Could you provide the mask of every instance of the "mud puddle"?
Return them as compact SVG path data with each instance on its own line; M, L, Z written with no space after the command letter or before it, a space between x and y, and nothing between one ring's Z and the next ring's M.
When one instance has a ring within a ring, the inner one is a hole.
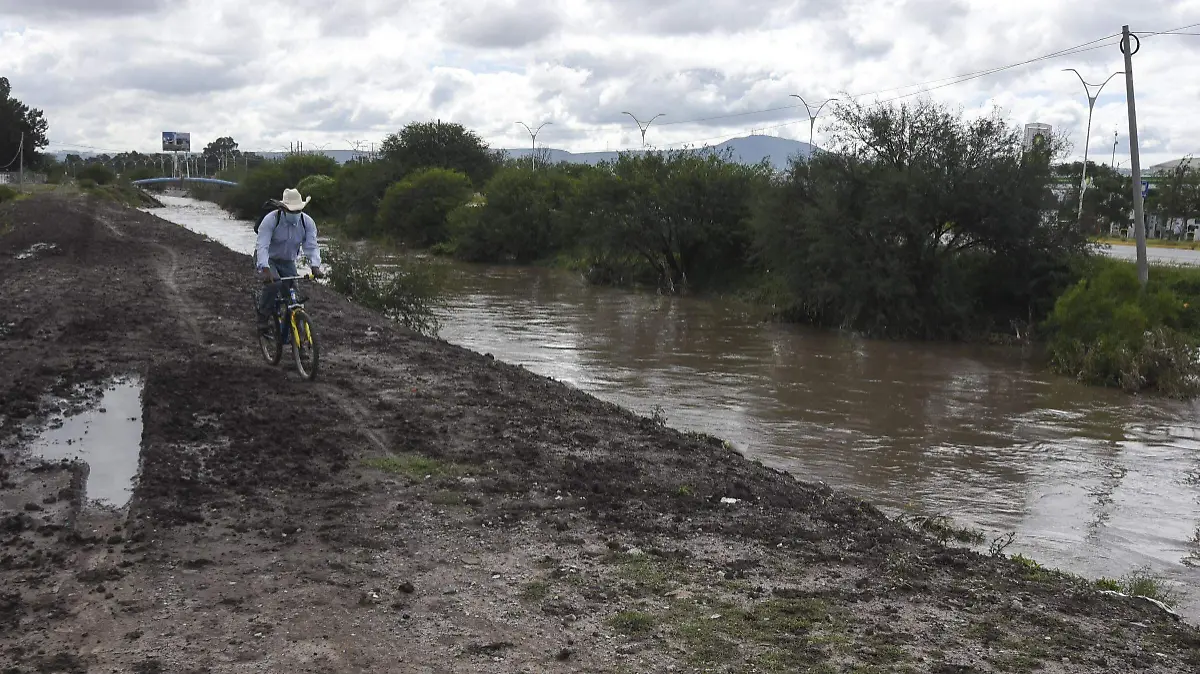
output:
M67 411L66 415L52 419L49 427L29 446L34 455L48 461L79 460L90 466L86 484L86 499L109 507L123 507L132 495L133 483L138 468L142 431L142 408L141 397L143 382L137 378L113 379L106 385L98 402L82 412Z

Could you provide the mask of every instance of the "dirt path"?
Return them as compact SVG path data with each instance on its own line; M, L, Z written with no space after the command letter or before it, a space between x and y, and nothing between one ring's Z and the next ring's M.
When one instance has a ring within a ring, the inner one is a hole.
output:
M321 380L312 384L260 360L251 336L248 259L145 214L49 196L0 207L0 369L0 491L0 672L653 672L664 671L1193 672L1200 668L1200 634L1144 600L1101 595L1081 579L940 544L891 521L864 501L751 464L715 438L681 434L517 367L394 328L377 316L317 287L310 303L325 353ZM85 405L108 376L133 373L144 380L140 472L128 506L111 512L82 503L87 466L34 461L25 449L62 400Z

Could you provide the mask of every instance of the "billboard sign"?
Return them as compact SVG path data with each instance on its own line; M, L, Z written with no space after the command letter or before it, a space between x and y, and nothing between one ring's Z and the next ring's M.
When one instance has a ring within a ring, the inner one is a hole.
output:
M190 133L170 132L162 132L162 150L166 152L191 152L190 137Z

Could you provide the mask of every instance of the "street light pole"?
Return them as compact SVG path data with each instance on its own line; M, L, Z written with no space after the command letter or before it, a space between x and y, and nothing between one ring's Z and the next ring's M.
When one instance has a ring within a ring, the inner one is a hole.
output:
M1087 127L1085 138L1085 149L1081 181L1077 222L1081 223L1083 206L1086 189L1086 179L1088 155L1090 140L1090 131L1094 106L1103 87L1114 77L1125 72L1119 71L1111 74L1103 83L1099 84L1094 96L1091 91L1091 87L1096 87L1097 85L1086 82L1076 69L1069 68L1062 70L1075 73L1085 88L1085 94L1088 98L1089 108Z
M643 125L631 112L623 112L622 114L628 115L635 120L635 122L638 126L641 134L643 149L646 145L645 138L646 132L651 123L660 116L664 116L666 113L660 113L656 115Z
M837 98L827 100L820 105L814 114L813 110L802 97L796 94L791 94L791 96L799 99L805 107L810 119L810 139L809 143L810 153L810 159L813 149L813 145L815 126L815 120L819 115L824 106L833 101L838 100Z
M532 144L531 158L534 168L536 168L537 161L536 148L536 136L544 126L553 124L553 122L545 122L538 126L536 130L531 128L523 122L518 121L516 123L524 127L531 136Z

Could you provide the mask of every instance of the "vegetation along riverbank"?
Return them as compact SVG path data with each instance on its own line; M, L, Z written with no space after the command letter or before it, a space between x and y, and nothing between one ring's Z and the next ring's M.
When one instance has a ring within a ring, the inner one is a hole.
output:
M310 383L264 363L254 344L243 257L178 226L106 201L52 193L0 204L0 364L10 376L0 381L0 670L8 672L460 671L635 672L664 671L1192 672L1200 663L1200 631L1136 594L1157 596L1161 590L1145 577L1093 582L1043 568L942 519L890 519L866 502L749 462L717 438L680 432L514 366L409 331L321 286L311 287L309 303L324 347L322 378ZM44 432L68 432L81 448L119 449L111 425L129 423L138 456L127 502L98 508L86 502L104 482L123 479L82 462L39 459ZM111 399L113 376L140 387L140 399L128 417L81 429L72 418L125 414Z
M768 306L776 319L856 331L877 338L1037 341L1047 345L1049 367L1086 382L1189 398L1197 393L1200 329L1193 318L1200 286L1200 271L1155 269L1149 289L1124 286L1130 264L1099 259L1090 243L1104 223L1119 216L1118 199L1088 195L1082 220L1077 218L1077 199L1054 188L1073 166L1054 163L1061 145L1025 152L1018 129L997 115L969 120L930 102L907 106L842 106L836 110L829 149L794 159L787 172L777 173L767 165L747 166L709 152L687 150L622 154L617 160L595 166L504 158L466 128L443 122L413 123L386 139L376 160L340 165L321 155L297 155L226 173L241 184L232 191L203 193L242 218L261 218L263 201L292 184L314 195L313 210L345 237L377 239L474 262L565 265L597 283L647 286L668 293L731 292ZM1195 176L1181 176L1179 192L1155 197L1175 205ZM1100 170L1098 179L1116 195L1125 184Z

